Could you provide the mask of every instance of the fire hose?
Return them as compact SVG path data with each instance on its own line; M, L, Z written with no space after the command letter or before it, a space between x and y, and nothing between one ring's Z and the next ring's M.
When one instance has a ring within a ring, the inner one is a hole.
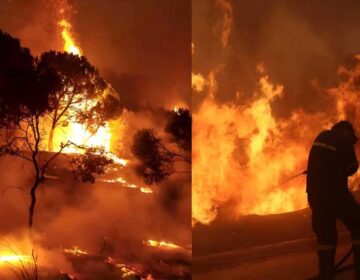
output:
M341 267L345 261L349 258L353 251L353 248L352 245L350 249L343 257L335 266L335 273L342 271L344 269L350 268L352 266L341 268ZM284 181L281 183L283 184L288 182L300 176L305 175L307 174L307 170L305 170L301 172L288 178ZM317 277L316 277L308 279L309 280L313 280L317 279Z

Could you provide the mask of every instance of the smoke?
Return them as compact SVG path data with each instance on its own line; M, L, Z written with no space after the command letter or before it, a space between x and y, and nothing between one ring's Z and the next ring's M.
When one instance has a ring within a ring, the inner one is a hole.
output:
M292 110L301 108L309 112L315 112L327 105L326 98L312 87L315 83L323 88L335 86L337 82L337 70L340 65L347 65L348 61L359 51L360 41L356 34L360 21L355 12L360 8L360 2L348 0L340 4L336 1L329 1L326 5L321 1L313 1L306 3L295 1L278 1L274 3L262 0L250 1L231 1L233 21L228 43L225 49L222 43L222 32L213 33L224 17L224 11L217 5L217 1L193 1L193 41L195 45L195 52L193 56L193 71L207 76L211 70L220 69L217 78L220 89L216 99L221 102L233 100L237 92L243 93L243 100L248 99L253 94L258 78L255 67L262 61L268 73L274 83L284 85L284 98L278 100L272 105L277 116L289 116ZM196 107L202 99L196 96L194 106Z
M166 109L190 105L190 81L189 76L191 64L190 47L191 43L190 30L190 1L132 1L106 1L99 6L99 1L34 0L28 1L16 0L12 1L0 0L0 28L21 40L21 44L37 55L49 50L62 51L64 46L58 21L65 17L71 24L71 34L84 55L99 69L102 76L112 84L125 108L121 118L109 121L108 125L111 131L111 151L129 160L127 167L122 167L104 176L122 178L128 182L128 187L99 181L94 184L86 184L75 181L69 169L69 155L60 155L47 177L36 192L38 198L35 213L36 245L42 265L49 266L69 272L79 271L79 267L75 267L73 261L64 256L61 249L77 246L95 256L110 256L117 261L128 264L140 269L151 269L166 278L166 274L178 277L186 269L181 262L190 262L191 226L191 191L189 174L171 176L165 183L151 186L153 193L144 193L131 185L144 186L144 182L133 172L133 159L130 149L133 134L141 128L152 128L167 144L171 144L164 130L166 123ZM2 180L0 188L2 206L5 211L0 211L0 235L27 245L23 250L29 253L32 243L22 236L26 230L29 201L29 191L33 178L32 165L17 158L5 157L0 160L0 176ZM163 240L180 245L179 249L173 251L160 248L150 248L143 242L149 239ZM84 273L100 272L101 268L93 263L81 265Z
M111 169L94 184L80 183L74 179L69 162L72 156L68 154L60 155L52 165L44 181L37 190L37 202L35 214L36 244L27 235L27 218L30 199L28 192L33 180L33 165L19 158L7 156L0 159L0 175L2 182L0 189L2 207L6 210L0 212L1 227L0 233L11 244L26 244L18 249L19 253L30 255L33 246L36 250L41 267L51 267L58 271L62 270L83 277L93 274L103 275L107 270L102 261L109 255L118 262L127 264L142 271L152 269L155 275L174 275L178 277L187 270L180 262L190 262L191 226L191 186L189 174L179 174L171 176L168 180L161 184L151 186L153 193L143 193L139 187L146 187L142 179L138 177L133 168L134 160L130 150L133 136L138 129L151 128L165 141L166 145L170 144L169 136L164 132L168 111L162 108L150 108L146 110L124 111L121 121L115 121L111 124L113 151L129 160L127 166ZM70 259L62 253L62 249L76 246L86 251L97 260L79 265L80 260ZM144 242L149 239L168 241L179 245L180 249L172 250L157 248L149 248ZM121 178L128 183L127 187L120 184L104 182L100 179L116 179ZM158 264L157 259L168 260L170 264Z
M191 14L190 1L167 1L163 0L145 1L109 1L99 6L97 0L92 0L85 3L79 3L77 28L82 47L89 58L102 71L111 70L119 75L126 74L139 77L144 80L147 86L145 94L141 96L143 100L138 101L151 105L160 105L166 107L173 107L176 103L183 102L189 107L191 91L188 74L191 70L191 23L190 18ZM126 91L119 94L127 95Z
M230 2L226 0L217 0L217 4L219 8L223 14L223 17L219 26L220 27L222 31L221 32L222 36L221 38L223 46L226 47L228 43L229 37L231 32L233 19L232 6ZM216 31L217 27L216 29L215 27L215 33Z
M9 157L3 158L0 163L0 175L3 179L0 188L2 210L0 216L1 224L0 234L6 243L17 247L17 254L31 254L34 245L39 257L39 265L73 273L79 269L73 267L73 262L67 259L61 250L76 246L95 256L111 257L121 262L140 267L144 269L148 265L154 269L158 269L164 273L164 268L156 268L153 259L154 250L150 250L142 243L148 239L165 240L187 247L191 242L190 217L190 181L183 176L172 178L162 185L153 186L154 193L146 194L135 189L121 187L121 185L98 182L94 184L86 184L75 181L69 171L64 166L68 165L68 156L64 155L57 160L51 172L56 172L60 175L58 179L47 178L39 188L37 195L38 202L36 207L35 216L36 241L35 245L27 235L27 220L29 200L28 189L32 181L31 165L24 162L20 159ZM120 172L122 176L132 183L139 185L143 184L129 169ZM189 251L182 252L176 251L182 259L189 259ZM169 255L165 250L161 257L166 259ZM82 267L86 274L90 271Z
M122 104L129 110L136 111L148 105L147 103L148 101L146 95L147 90L146 81L140 76L125 74L118 75L114 72L106 71L104 75L109 83L113 86L118 94Z

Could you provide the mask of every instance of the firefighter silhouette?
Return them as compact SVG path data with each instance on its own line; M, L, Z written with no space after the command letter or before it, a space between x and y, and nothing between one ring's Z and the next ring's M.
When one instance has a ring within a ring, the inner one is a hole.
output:
M309 153L307 173L307 188L308 200L312 213L312 227L317 237L319 269L319 279L334 279L335 268L334 264L337 239L336 219L341 220L350 231L353 243L353 250L356 279L360 279L360 206L355 200L348 188L348 177L356 173L358 168L358 164L354 149L354 146L358 139L350 122L346 121L340 121L329 130L322 131L316 138Z

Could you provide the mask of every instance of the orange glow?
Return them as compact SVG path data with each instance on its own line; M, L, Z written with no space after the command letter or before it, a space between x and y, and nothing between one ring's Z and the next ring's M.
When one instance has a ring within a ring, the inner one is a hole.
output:
M323 90L334 102L330 104L329 109L315 113L309 113L300 109L292 111L288 118L275 118L272 105L276 99L282 98L284 89L282 85L273 85L266 73L264 65L260 64L257 69L261 76L257 85L257 89L252 98L240 103L240 97L231 102L221 104L216 101L217 87L216 72L212 71L204 83L207 87L207 96L202 103L197 112L193 114L193 165L192 176L193 222L210 223L216 218L220 208L229 204L228 216L236 218L240 215L256 214L263 215L289 212L308 207L305 189L305 176L292 177L306 169L308 152L317 133L324 129L328 129L336 122L343 119L351 121L356 129L360 124L360 97L357 84L360 76L360 56L356 55L356 66L350 69L339 67L339 74L342 78L340 84L333 88ZM349 179L350 187L357 187L360 177L359 172ZM193 80L193 91L198 92L197 81Z
M275 214L299 210L308 206L306 194L306 176L293 176L306 170L308 153L314 139L321 130L328 129L338 120L347 120L353 123L355 129L360 127L360 90L359 86L360 74L360 55L355 56L355 65L350 68L340 67L338 71L339 76L338 85L332 88L324 88L316 78L310 82L316 95L304 93L304 97L309 96L317 100L308 99L308 103L320 101L321 107L314 112L314 107L301 109L300 104L292 104L297 97L284 98L284 94L294 94L293 89L273 84L266 71L266 64L260 63L257 67L259 78L252 92L241 92L239 88L248 88L242 85L234 89L236 77L226 76L236 72L237 68L229 58L233 56L234 48L228 49L234 22L232 3L227 0L216 0L221 17L213 28L215 39L222 43L222 50L214 49L206 44L199 44L205 50L198 50L192 42L192 54L195 58L198 54L202 59L194 59L192 78L192 90L196 110L193 114L192 143L192 206L193 224L200 223L209 224L217 218L219 213L229 219L236 219L240 216L253 214L262 215ZM349 179L350 188L359 189L360 171ZM203 55L210 54L209 50L215 51L216 59L210 61ZM289 108L278 110L279 104L283 104L288 100L293 109ZM288 79L277 75L276 80ZM193 38L195 42L203 38ZM360 156L359 147L355 147ZM218 85L219 80L225 84ZM229 89L233 92L224 92ZM235 54L240 57L241 53Z
M144 245L145 244L151 247L157 248L161 248L176 249L181 247L173 243L163 241L159 241L148 239L150 240L144 241Z
M73 38L72 37L71 30L72 26L71 25L66 19L62 19L59 23L59 25L62 29L61 34L62 37L64 42L64 46L63 48L65 52L71 53L75 55L79 55L80 57L81 53L80 48L77 46Z
M24 255L20 255L12 254L8 252L0 252L0 265L6 264L19 265L24 262L32 262L32 258L30 256Z
M109 156L115 163L126 166L127 160L119 158L110 152L111 148L111 130L109 122L104 127L100 127L94 132L89 131L86 125L71 121L68 126L55 130L54 143L55 150L59 149L62 143L70 141L78 146L97 147L104 147ZM61 29L61 35L64 43L63 48L64 51L79 56L83 54L75 39L71 31L72 27L71 22L67 19L68 15L64 12L72 7L65 7L60 10L60 13L62 18L58 23ZM85 101L75 105L73 110L89 110L97 104L97 100L85 100ZM62 151L65 153L82 153L85 151L75 146L69 146Z
M219 208L230 200L233 204L233 211L229 212L229 216L234 216L250 214L270 214L288 212L305 208L307 204L305 189L305 175L287 182L286 179L306 169L307 152L314 137L313 132L323 129L328 123L324 123L324 118L316 115L308 115L303 112L293 112L290 119L276 119L273 114L271 105L274 100L283 96L283 87L279 85L273 85L268 77L263 71L259 71L262 75L258 83L258 89L253 98L244 104L240 104L235 101L219 105L214 98L217 89L215 75L208 75L213 80L208 84L213 86L197 112L193 116L193 157L192 182L193 198L193 218L195 222L209 223L216 218Z
M149 187L145 187L139 186L135 184L128 183L124 178L120 177L113 179L97 179L97 181L102 182L116 184L118 184L123 187L135 189L139 190L140 192L148 194L153 193L153 190Z
M206 81L204 77L200 74L198 74L192 73L192 88L196 91L194 92L199 92L203 91L206 85Z
M74 246L70 248L66 248L62 251L65 253L70 254L76 256L80 256L87 255L88 253L87 251L83 250L76 246Z

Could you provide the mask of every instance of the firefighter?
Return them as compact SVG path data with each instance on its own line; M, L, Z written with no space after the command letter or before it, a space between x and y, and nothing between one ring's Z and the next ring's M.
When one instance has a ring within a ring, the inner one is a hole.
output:
M340 121L329 130L322 131L316 138L309 153L307 175L307 188L308 200L312 213L312 227L316 235L318 247L317 249L319 265L319 279L334 279L335 268L334 264L337 238L336 220L338 219L344 223L346 227L350 230L353 244L353 249L356 279L360 280L360 206L355 200L348 188L348 177L357 172L358 164L354 149L354 146L358 139L350 122L346 121Z

